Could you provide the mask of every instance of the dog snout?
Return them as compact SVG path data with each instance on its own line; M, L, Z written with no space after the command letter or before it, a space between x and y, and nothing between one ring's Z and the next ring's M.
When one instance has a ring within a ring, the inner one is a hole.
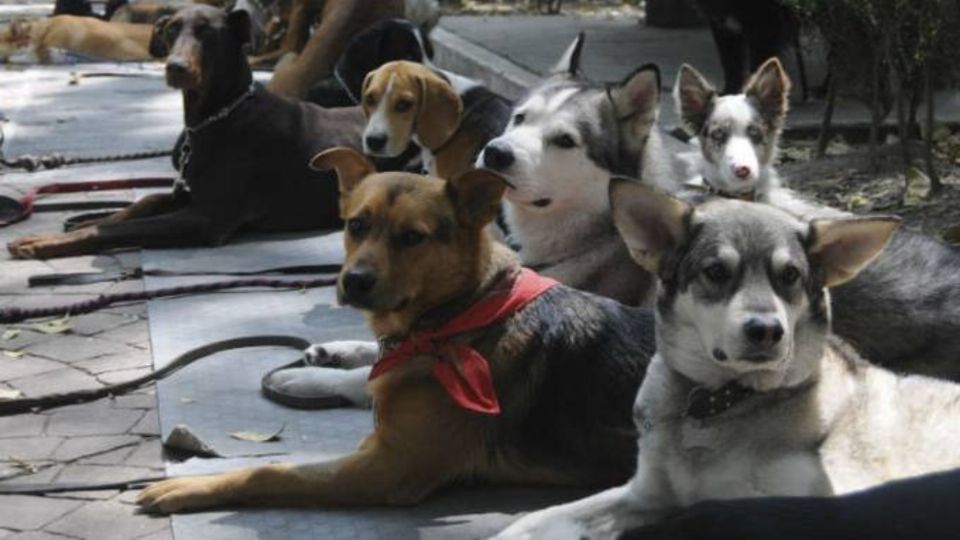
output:
M365 135L364 142L369 152L381 152L385 148L387 141L387 136L384 134L370 134L372 135Z
M366 297L373 289L377 280L376 276L372 271L364 269L351 269L345 273L342 280L342 284L344 291L349 298L357 299Z
M784 335L784 329L778 317L772 316L757 316L749 318L744 324L743 330L748 341L753 345L758 347L769 348L778 344Z
M483 154L483 163L485 167L495 170L503 171L511 166L515 161L515 155L510 147L502 143L492 142L485 147Z
M743 165L738 165L733 167L734 175L738 178L742 180L747 179L751 176L752 172L750 167Z
M182 57L169 57L166 63L165 70L168 85L174 88L187 89L194 87L197 83L195 75L190 68L186 59Z

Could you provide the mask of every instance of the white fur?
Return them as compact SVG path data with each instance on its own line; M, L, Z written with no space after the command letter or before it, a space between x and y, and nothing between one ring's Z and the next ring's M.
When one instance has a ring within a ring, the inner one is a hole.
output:
M384 91L380 97L374 110L370 115L363 133L363 150L367 155L392 157L399 156L406 148L409 138L409 134L398 134L390 121L390 105L392 101L390 97L394 90L395 74L391 74ZM384 147L376 152L367 145L367 137L386 137L386 142Z

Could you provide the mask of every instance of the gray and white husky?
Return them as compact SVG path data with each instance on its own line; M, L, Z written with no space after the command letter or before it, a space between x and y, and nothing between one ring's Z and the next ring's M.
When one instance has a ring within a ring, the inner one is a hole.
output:
M634 418L640 432L638 466L631 482L582 500L530 514L503 531L498 538L610 538L626 527L653 522L697 501L778 495L838 495L858 491L887 481L960 467L960 436L953 427L960 419L960 385L921 376L900 376L865 362L830 332L829 289L851 279L881 251L897 227L896 218L844 218L803 221L771 205L717 198L697 207L632 182L614 181L610 192L615 221L636 261L660 278L656 308L657 352L647 371L634 406Z
M870 361L895 369L960 380L960 252L931 237L906 230L899 230L881 255L854 279L833 290L833 329ZM806 201L797 193L782 186L775 167L776 146L786 120L790 82L778 60L772 59L761 66L739 95L721 96L705 78L689 65L681 68L674 91L678 115L697 139L700 151L693 156L694 169L709 193L769 203L804 219L852 216L848 213Z
M661 78L655 65L641 67L618 84L606 85L590 81L579 75L579 59L584 40L581 33L564 53L550 75L514 105L513 116L503 134L489 142L479 157L476 165L492 169L505 177L510 186L505 197L504 215L511 243L517 248L524 264L566 284L635 305L644 302L652 289L652 278L644 274L639 275L611 221L607 194L610 174L628 175L670 190L678 176L664 148L665 142L656 125Z

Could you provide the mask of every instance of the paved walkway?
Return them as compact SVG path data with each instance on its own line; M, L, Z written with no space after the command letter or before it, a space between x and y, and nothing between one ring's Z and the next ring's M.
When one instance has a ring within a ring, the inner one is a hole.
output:
M457 68L475 70L475 75L488 79L501 79L504 66L483 56L482 52L492 53L501 60L535 75L546 74L579 31L585 32L586 40L582 55L582 66L586 76L603 81L619 81L643 64L656 63L661 71L664 94L661 101L661 118L667 127L677 125L670 94L679 66L685 62L694 66L718 85L722 82L722 70L708 29L660 29L647 27L636 19L626 17L613 19L584 16L463 16L442 18L440 28L478 47L481 51L457 62ZM824 104L820 100L792 106L789 124L792 128L813 128L819 125ZM867 125L869 114L867 107L858 101L848 99L839 101L835 113L835 125ZM940 93L937 98L938 121L960 122L960 92ZM821 85L826 71L823 59L808 53L805 58L810 85ZM795 62L787 61L786 67L793 75Z

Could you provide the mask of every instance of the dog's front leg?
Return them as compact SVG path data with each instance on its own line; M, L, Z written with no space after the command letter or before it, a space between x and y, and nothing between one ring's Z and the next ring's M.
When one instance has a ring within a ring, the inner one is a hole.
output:
M90 226L113 223L152 216L173 211L186 205L186 201L178 200L173 193L158 193L149 195L140 199L129 206L106 217L76 222L71 230L75 230Z
M402 505L417 503L439 486L456 476L464 455L461 448L449 448L442 445L433 445L433 449L419 452L405 444L386 444L374 433L363 442L356 453L332 462L302 465L271 465L210 476L175 478L152 485L140 493L137 502L145 512L172 513L229 505L286 506ZM422 432L410 436L431 436Z
M555 506L526 515L495 536L495 540L532 540L548 538L552 540L579 540L585 538L592 540L616 538L620 531L647 523L651 519L638 509L630 492L630 487L627 485L610 489L570 503Z

